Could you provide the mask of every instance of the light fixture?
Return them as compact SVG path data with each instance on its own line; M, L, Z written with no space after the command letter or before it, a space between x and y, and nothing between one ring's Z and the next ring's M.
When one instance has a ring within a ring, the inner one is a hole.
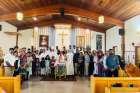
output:
M53 26L57 29L69 29L73 26L70 24L56 24Z
M86 34L89 34L90 30L88 29L86 29Z
M21 12L17 12L16 16L17 20L22 21L24 17L23 13Z
M81 17L78 17L78 21L81 21Z
M99 24L103 24L104 22L104 16L102 15L98 17L98 20Z
M38 32L39 28L36 26L35 28L34 26L34 31L37 32Z
M34 21L37 21L37 17L32 17Z

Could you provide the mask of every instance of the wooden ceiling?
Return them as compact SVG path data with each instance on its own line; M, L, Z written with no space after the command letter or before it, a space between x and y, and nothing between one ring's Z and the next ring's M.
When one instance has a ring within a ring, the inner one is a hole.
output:
M90 26L88 25L95 27L106 30L107 29L117 24L120 24L121 21L124 21L130 18L139 14L140 14L140 0L0 0L0 14L0 18L5 18L1 21L8 19L8 16L7 18L1 17L1 16L10 15L11 13L15 13L19 11L25 11L38 8L45 7L52 5L63 4L63 5L67 5L73 7L79 8L84 10L89 11L92 13L96 13L104 15L108 18L110 18L110 19L106 21L111 21L115 23L113 24L110 22L103 24L98 24L97 22L93 22L98 20L87 19L91 21L84 21L83 21L78 24L82 24L80 23ZM41 21L46 21L46 25L48 21L46 20L57 20L57 17L59 21L60 20L60 16L54 16L48 17L48 15L43 15L45 16L43 17L38 17L38 22L34 22L31 18L23 19L25 20L20 22L16 20L6 20L10 23L20 28L25 28L29 27L26 25L32 24L33 27L35 25L33 24L38 24L43 22ZM63 18L63 22L64 24L66 19L71 20L75 22L76 21L75 16L71 16L64 19ZM55 22L56 21L52 22L54 24ZM114 21L111 20L116 20ZM47 16L47 18L45 17ZM82 19L84 20L84 18ZM116 21L117 20L119 21Z

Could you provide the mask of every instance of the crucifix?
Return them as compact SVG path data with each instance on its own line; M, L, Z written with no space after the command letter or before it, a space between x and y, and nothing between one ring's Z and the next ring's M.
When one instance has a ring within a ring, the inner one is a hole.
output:
M64 31L58 35L62 36L61 37L61 43L63 47L64 45L64 36L68 35L69 34L65 34Z

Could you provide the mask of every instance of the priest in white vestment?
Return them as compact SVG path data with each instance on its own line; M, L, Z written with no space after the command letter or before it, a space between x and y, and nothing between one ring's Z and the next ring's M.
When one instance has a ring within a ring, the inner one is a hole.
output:
M73 53L69 51L67 54L67 60L66 65L67 75L74 75L74 71L73 58Z

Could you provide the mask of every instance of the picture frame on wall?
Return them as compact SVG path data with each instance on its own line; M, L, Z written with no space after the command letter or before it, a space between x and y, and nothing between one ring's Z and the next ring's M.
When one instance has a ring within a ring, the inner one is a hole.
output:
M98 50L102 50L102 35L96 35L96 49Z
M77 47L85 47L85 36L77 36L76 39L76 43Z
M48 47L48 42L49 36L47 35L40 35L39 40L39 47Z

